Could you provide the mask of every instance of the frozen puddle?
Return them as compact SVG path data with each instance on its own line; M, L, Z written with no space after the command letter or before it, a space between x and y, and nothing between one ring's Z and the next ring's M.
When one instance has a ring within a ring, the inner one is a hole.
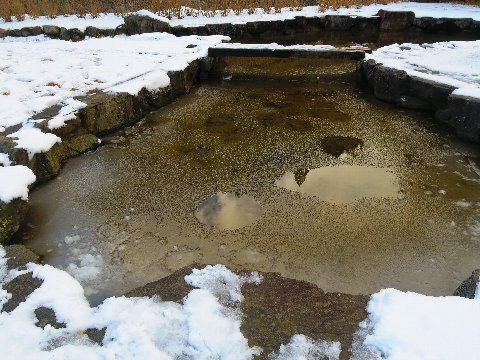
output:
M195 215L199 221L207 225L216 227L221 230L232 230L244 227L254 223L262 216L263 212L261 205L255 199L248 195L238 196L234 194L219 192L201 203L196 210Z
M396 198L399 194L399 185L396 177L392 172L387 169L364 166L346 165L339 165L319 168L310 170L300 170L294 173L289 171L285 173L282 177L275 182L276 186L300 193L314 196L323 201L339 204L351 203L361 199L370 198Z

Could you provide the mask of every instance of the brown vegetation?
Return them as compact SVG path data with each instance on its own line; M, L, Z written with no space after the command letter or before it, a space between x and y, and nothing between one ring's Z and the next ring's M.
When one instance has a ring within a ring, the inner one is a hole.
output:
M386 3L392 1L384 0L189 0L185 1L175 0L0 0L0 17L8 21L13 17L21 19L27 14L33 17L44 16L52 17L63 14L78 14L82 16L86 14L96 15L109 12L123 14L141 9L146 9L167 17L182 17L190 15L201 15L211 16L218 12L224 15L232 11L238 14L244 10L253 13L256 8L261 8L267 11L274 11L279 12L281 8L287 7L293 9L298 9L310 5L319 5L320 11L330 8L337 8L345 6L358 6L376 3ZM479 0L461 0L459 1L443 1L468 4L479 5Z

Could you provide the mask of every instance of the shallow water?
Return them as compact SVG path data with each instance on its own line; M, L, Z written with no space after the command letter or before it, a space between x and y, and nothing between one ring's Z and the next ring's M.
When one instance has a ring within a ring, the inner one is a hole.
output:
M96 302L106 296L119 294L164 276L192 262L222 263L230 267L279 272L286 276L313 282L325 290L366 294L388 287L437 295L450 293L478 265L480 257L480 179L470 164L478 155L478 147L459 141L441 127L433 123L429 114L406 112L381 103L355 89L352 79L353 63L306 60L230 59L228 70L233 79L222 83L203 84L191 94L147 117L143 123L120 134L114 143L69 161L58 178L35 190L30 197L32 207L28 224L21 233L29 247L42 254L45 262L68 270L82 280L92 301ZM95 279L89 278L90 271L100 271Z

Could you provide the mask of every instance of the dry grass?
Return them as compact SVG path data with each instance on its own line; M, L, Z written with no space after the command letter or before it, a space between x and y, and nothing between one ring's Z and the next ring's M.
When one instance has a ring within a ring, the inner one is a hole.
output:
M274 11L279 12L281 8L287 7L293 9L298 9L308 5L319 5L320 10L345 6L358 6L376 3L392 2L385 0L190 0L186 1L172 0L0 0L0 17L8 21L13 17L21 20L27 14L33 17L44 16L52 17L64 14L78 14L82 16L86 14L96 15L101 13L112 12L122 14L142 9L146 9L170 18L174 17L195 16L201 15L211 16L219 12L224 15L232 11L238 14L244 10L253 13L255 8L261 8L267 11ZM479 5L479 0L445 1L450 2Z

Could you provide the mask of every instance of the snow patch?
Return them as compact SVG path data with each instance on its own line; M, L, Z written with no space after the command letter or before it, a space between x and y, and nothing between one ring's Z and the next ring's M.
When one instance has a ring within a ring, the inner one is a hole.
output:
M0 153L0 166L10 166L11 164L11 162L9 158L9 155L4 153Z
M51 149L53 145L62 141L59 137L53 134L49 133L43 133L40 129L33 127L33 124L29 124L24 126L19 130L7 136L8 137L13 138L17 145L14 147L24 149L28 152L29 159L32 159L33 155L37 153L42 153L46 152Z
M380 48L366 55L366 60L371 59L388 67L406 71L410 76L414 76L439 83L449 85L456 88L453 92L453 94L477 98L480 98L480 56L480 41L452 41L450 42L441 42L430 44L394 44Z
M341 348L341 344L338 342L332 342L320 340L314 340L304 335L297 334L293 336L287 345L281 345L279 351L275 353L269 354L268 359L271 360L314 360L318 359L333 360L339 359Z
M373 348L382 354L382 358L393 360L408 359L412 360L429 359L477 359L480 352L480 343L471 336L478 331L478 325L480 321L480 301L455 296L437 297L427 296L410 292L404 292L393 289L385 289L372 295L367 309L372 329L370 334L366 336L365 345Z
M0 167L0 202L8 203L14 199L19 198L26 201L28 198L28 187L35 182L36 178L33 172L28 167L21 165L16 166L12 166Z
M138 298L114 297L106 299L101 305L91 308L84 295L84 290L77 280L65 272L47 265L28 264L27 268L33 276L43 280L42 285L37 289L22 303L10 313L0 312L0 347L2 351L2 359L22 359L29 358L40 359L65 358L106 359L211 359L244 360L250 359L262 351L258 348L250 348L246 339L240 331L241 315L239 308L231 305L227 306L215 295L222 288L229 294L237 294L238 286L245 279L237 276L224 267L219 265L195 271L190 280L202 287L193 290L187 295L182 304L164 301L157 298ZM42 306L53 309L58 321L65 324L65 328L55 329L50 326L42 328L35 326L37 320L33 310ZM90 341L85 334L86 329L101 329L106 328L105 337L101 346ZM4 249L0 246L0 276L6 273ZM0 305L9 296L5 291L0 289ZM253 280L258 281L258 276L252 275ZM223 283L224 278L230 280L228 284Z

